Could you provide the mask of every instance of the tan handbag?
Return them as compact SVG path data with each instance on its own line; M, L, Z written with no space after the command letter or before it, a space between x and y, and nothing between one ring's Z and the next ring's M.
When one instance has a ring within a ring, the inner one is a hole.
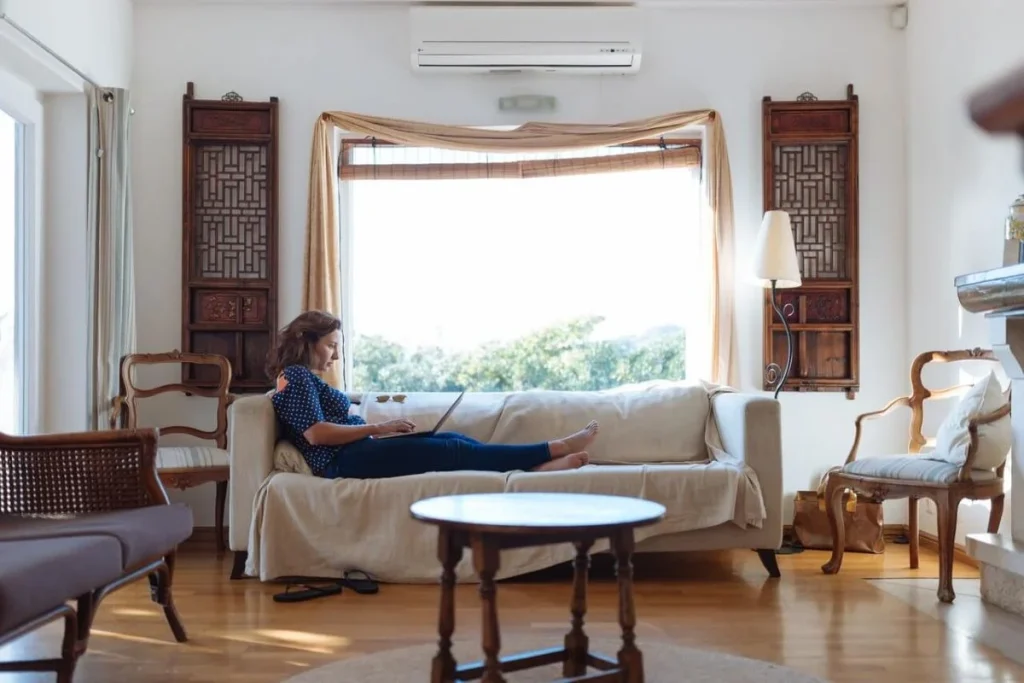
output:
M884 552L885 544L883 533L883 512L881 503L859 500L855 492L847 490L843 492L843 514L846 551L878 554ZM793 531L796 541L806 549L831 550L833 545L831 531L826 510L825 490L830 471L822 475L817 491L799 491L795 494Z

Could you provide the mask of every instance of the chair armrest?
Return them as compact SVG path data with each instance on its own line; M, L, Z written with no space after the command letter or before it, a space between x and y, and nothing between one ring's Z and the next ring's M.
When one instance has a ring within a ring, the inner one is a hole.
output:
M277 420L270 397L265 394L238 396L229 407L229 429L228 436L230 469L229 490L229 548L235 551L247 550L254 502L260 486L273 469L274 453L278 438L277 431Z
M713 415L724 450L731 456L739 458L754 471L761 489L767 515L765 528L782 530L783 498L783 479L780 404L771 397L753 393L720 393L712 398Z
M147 428L134 430L115 430L26 436L0 435L0 514L60 516L128 509L169 503L168 496L158 477L155 464L158 436L157 429Z
M907 406L911 406L911 398L903 396L892 400L882 409L858 415L855 419L855 434L852 446L845 461L844 465L848 465L855 461L856 456L862 434L862 425L863 421L873 419L880 418L888 414L897 407Z

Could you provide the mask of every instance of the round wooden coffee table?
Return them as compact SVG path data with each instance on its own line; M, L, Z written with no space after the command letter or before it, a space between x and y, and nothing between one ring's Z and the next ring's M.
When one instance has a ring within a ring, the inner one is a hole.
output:
M642 655L635 642L635 612L632 588L633 529L659 522L665 514L665 506L645 500L618 496L553 493L504 493L448 496L420 500L409 508L414 519L438 526L438 557L442 564L439 627L439 650L432 663L431 683L447 683L480 678L485 683L503 683L503 673L563 662L563 683L574 681L640 683L644 681ZM499 658L500 642L495 580L501 550L569 542L576 548L571 606L571 628L562 646ZM615 659L589 652L588 639L583 629L590 550L596 540L608 537L615 558L619 592L619 620L622 632L622 646ZM454 618L455 570L466 546L472 549L474 567L481 580L483 661L458 667L451 652ZM588 666L601 672L587 675Z

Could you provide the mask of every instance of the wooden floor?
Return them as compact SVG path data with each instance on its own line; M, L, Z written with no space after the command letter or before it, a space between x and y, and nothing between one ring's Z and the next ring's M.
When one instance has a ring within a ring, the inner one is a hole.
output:
M1024 668L866 582L866 578L937 577L936 555L922 549L921 570L908 570L906 546L890 545L884 556L848 554L841 575L827 577L819 572L826 553L811 551L779 558L783 578L769 580L754 552L639 557L636 588L639 640L662 640L776 662L837 682L972 681L1024 681ZM75 680L80 683L191 681L277 682L304 669L364 653L434 641L438 592L436 586L383 585L378 595L364 596L352 592L302 603L278 604L270 598L281 587L250 580L228 582L229 557L217 558L211 548L201 544L183 547L175 583L177 605L191 637L189 643L176 645L159 609L149 601L148 585L133 585L108 598L99 610L88 655L80 662ZM553 645L559 644L568 622L568 573L559 570L500 584L498 593L503 633L550 633ZM591 585L588 630L592 636L617 634L615 587L609 565L597 558ZM56 626L0 649L0 659L54 655L58 650L60 628ZM459 586L456 638L479 638L479 612L474 585ZM52 674L0 674L0 683L53 681ZM960 565L955 574L961 577L977 576L974 569Z

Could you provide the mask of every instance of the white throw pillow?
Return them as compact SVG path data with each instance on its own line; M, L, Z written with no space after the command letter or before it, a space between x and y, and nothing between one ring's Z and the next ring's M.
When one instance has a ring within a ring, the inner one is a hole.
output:
M958 404L947 416L938 430L935 448L927 457L934 460L942 460L961 467L965 463L970 445L969 423L971 419L993 412L1008 402L994 373L990 372L965 393ZM1005 461L1011 446L1012 438L1010 416L978 427L978 448L971 468L980 470L993 470Z

